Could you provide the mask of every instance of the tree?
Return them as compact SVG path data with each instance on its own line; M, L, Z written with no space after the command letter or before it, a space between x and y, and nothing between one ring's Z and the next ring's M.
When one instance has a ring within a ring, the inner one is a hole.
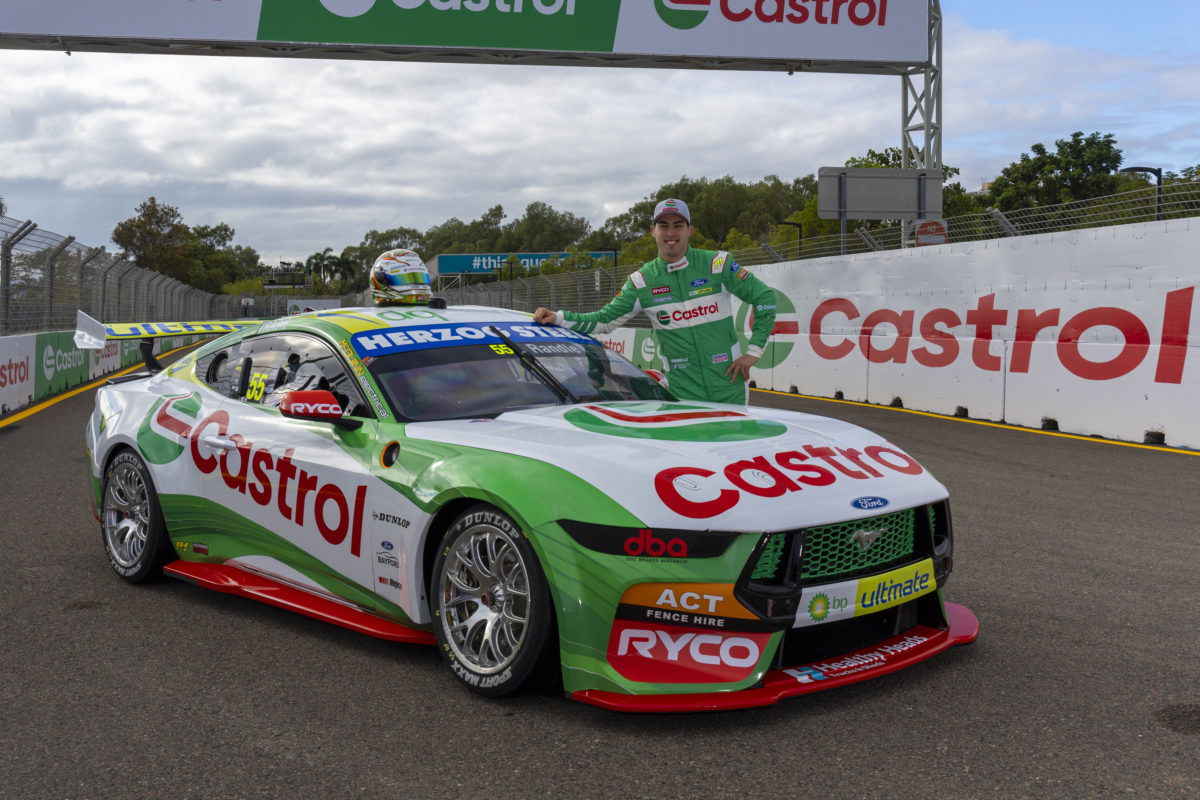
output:
M118 223L114 228L111 237L112 241L122 249L121 257L133 260L135 265L144 269L161 272L182 282L188 283L196 264L191 251L192 233L182 220L182 216L177 208L159 202L152 196L135 209L135 216Z
M527 206L524 215L505 226L497 244L499 252L544 252L564 250L584 237L590 231L590 225L586 220L568 212L559 212L545 202L534 202Z
M381 231L373 229L368 231L359 244L346 247L342 250L339 266L344 292L349 293L363 290L368 286L370 268L382 253L395 249L411 249L420 253L421 234L417 229L406 227L398 227Z
M1117 191L1120 181L1116 173L1124 159L1113 134L1092 133L1086 136L1077 130L1067 139L1056 140L1054 153L1040 143L1031 146L1032 155L1025 153L1003 170L990 186L990 202L1002 211L1051 205L1111 195Z
M260 280L266 268L260 264L259 254L253 248L231 244L237 232L224 222L211 226L195 226L190 229L191 241L190 250L194 263L189 283L197 288L218 293L225 284L254 279Z
M1192 182L1200 181L1200 164L1195 165L1183 168L1179 173L1172 171L1167 171L1164 173L1163 180L1164 185L1170 184ZM3 198L0 198L1 203Z

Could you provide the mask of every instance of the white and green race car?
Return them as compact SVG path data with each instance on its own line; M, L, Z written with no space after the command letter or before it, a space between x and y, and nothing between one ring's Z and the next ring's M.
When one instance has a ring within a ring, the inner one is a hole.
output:
M260 322L227 324L232 330L164 369L148 354L148 372L113 380L99 390L86 434L92 497L106 553L116 574L134 583L163 573L389 639L437 645L457 679L481 694L499 696L559 679L569 697L612 709L638 711L743 708L886 674L975 639L979 625L970 611L941 597L953 559L948 492L913 457L867 430L827 418L791 412L676 400L662 384L586 335L533 323L527 314L482 307L337 309ZM81 343L221 330L220 323L143 323L77 335Z

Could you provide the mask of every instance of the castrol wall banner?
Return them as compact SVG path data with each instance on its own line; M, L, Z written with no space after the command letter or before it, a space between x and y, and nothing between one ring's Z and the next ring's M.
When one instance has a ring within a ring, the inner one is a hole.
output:
M105 50L120 49L119 40L204 40L246 45L267 42L309 43L319 48L344 50L343 44L419 48L542 51L602 56L705 56L767 61L793 60L858 61L915 64L928 64L929 0L106 0L0 0L0 47L5 38L59 36L107 39Z
M774 333L752 377L760 388L847 399L952 414L1041 428L1045 420L1054 420L1061 431L1141 442L1148 432L1161 434L1167 445L1200 447L1200 219L1185 219L757 266L752 271L776 290L778 305ZM648 331L622 330L603 337L642 367L661 369L662 361ZM749 337L751 310L739 303L734 317L743 337Z
M36 338L35 333L26 335L0 338L0 415L8 414L32 403L34 392L34 359L33 355Z
M110 341L100 350L83 350L75 347L72 331L56 331L5 337L0 337L0 416L10 414L35 403L142 361L138 341ZM200 341L204 336L160 337L154 351L159 354Z

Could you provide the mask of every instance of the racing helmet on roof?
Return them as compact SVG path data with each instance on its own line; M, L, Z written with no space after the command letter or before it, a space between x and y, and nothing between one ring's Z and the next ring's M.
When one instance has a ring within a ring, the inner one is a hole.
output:
M428 270L419 255L409 249L394 249L381 254L371 267L370 278L373 299L377 305L427 305L431 299L430 278Z

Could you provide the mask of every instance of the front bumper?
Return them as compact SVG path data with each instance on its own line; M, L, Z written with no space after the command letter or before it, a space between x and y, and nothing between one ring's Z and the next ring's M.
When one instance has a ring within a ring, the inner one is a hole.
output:
M583 690L570 693L570 698L611 710L633 712L666 712L734 710L772 705L786 698L835 688L867 680L907 668L953 647L973 643L978 636L979 624L974 614L965 606L946 602L944 606L948 627L944 629L916 626L868 648L854 651L824 661L771 670L753 687L737 691L690 694L626 694L595 690Z

